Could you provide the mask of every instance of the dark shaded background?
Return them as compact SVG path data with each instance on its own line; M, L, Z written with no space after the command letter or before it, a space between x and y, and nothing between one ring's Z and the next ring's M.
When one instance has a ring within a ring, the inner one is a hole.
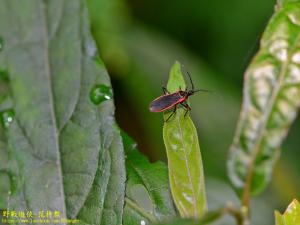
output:
M101 56L107 66L111 76L116 105L116 114L119 125L123 129L137 141L141 151L148 156L151 161L165 160L165 151L162 138L162 115L148 112L148 103L162 93L161 86L166 83L169 69L175 60L179 60L191 72L196 87L213 90L218 94L199 93L191 98L192 109L192 116L198 130L208 189L209 204L212 208L229 200L237 201L236 197L230 188L226 173L226 160L228 149L232 141L239 113L242 98L243 74L258 47L260 37L273 11L275 4L275 0L190 0L186 1L178 0L88 0L91 17L93 34L96 39ZM293 198L299 198L300 189L299 172L300 167L298 154L299 148L300 119L298 118L283 146L282 157L276 168L272 182L264 194L254 199L253 204L254 224L264 225L273 224L273 210L278 209L282 211Z

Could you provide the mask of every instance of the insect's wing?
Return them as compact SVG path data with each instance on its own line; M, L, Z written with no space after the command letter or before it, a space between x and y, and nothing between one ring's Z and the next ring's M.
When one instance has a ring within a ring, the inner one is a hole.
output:
M152 112L161 112L168 109L169 108L173 106L181 100L182 98L179 93L172 93L174 94L164 95L159 97L154 100L150 103L149 110Z

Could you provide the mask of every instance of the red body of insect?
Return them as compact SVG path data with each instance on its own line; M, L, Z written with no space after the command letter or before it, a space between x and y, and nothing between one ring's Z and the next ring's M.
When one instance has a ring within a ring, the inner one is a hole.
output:
M174 93L169 93L166 88L163 87L163 89L164 95L161 96L155 99L150 103L149 110L152 112L162 112L174 107L174 109L172 113L168 118L166 122L173 116L176 111L178 104L182 105L186 110L185 116L187 112L191 110L191 108L186 101L188 98L196 92L201 91L208 92L210 91L202 89L196 90L194 90L194 86L191 78L189 74L188 72L188 74L191 83L192 89L183 91L181 89Z
M166 94L159 97L154 100L150 103L149 110L152 112L162 112L167 110L174 106L175 106L181 103L185 105L186 104L185 102L188 98L189 97L189 93L186 91L177 91L177 92L170 94Z

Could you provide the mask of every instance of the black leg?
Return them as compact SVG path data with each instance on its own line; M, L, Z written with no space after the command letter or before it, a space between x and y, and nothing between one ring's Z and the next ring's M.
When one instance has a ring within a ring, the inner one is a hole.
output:
M167 121L176 113L177 105L175 105L173 111L169 117L168 117L166 121L165 119L165 122L169 122Z
M185 102L183 102L179 103L186 109L186 113L185 111L184 117L186 117L187 113L191 110L191 107Z
M162 87L163 93L166 94L170 94L167 89L163 86Z
M186 110L184 116L185 118L187 114L187 113L191 110L187 109Z

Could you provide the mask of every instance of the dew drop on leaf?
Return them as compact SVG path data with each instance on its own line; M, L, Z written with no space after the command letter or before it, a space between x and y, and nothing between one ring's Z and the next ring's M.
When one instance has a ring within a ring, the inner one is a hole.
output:
M90 96L90 100L96 105L98 105L103 102L112 98L112 91L110 87L100 84L102 85L96 85L91 89Z
M12 109L7 109L0 112L0 114L1 122L4 127L5 128L9 128L9 127L13 121L14 119L14 113Z

